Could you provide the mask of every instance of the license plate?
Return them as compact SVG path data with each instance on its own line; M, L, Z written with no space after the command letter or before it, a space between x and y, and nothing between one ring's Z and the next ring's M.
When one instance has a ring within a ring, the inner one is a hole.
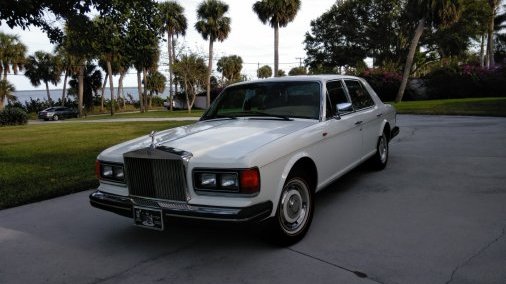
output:
M143 227L162 231L164 228L164 226L162 210L158 209L154 209L141 207L134 207L133 209L135 225Z

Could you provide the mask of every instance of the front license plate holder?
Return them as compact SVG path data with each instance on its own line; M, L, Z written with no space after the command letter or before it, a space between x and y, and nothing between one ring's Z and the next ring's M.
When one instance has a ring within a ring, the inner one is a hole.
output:
M163 214L161 209L156 209L150 208L133 206L133 210L134 220L135 225L146 228L162 231L164 230Z

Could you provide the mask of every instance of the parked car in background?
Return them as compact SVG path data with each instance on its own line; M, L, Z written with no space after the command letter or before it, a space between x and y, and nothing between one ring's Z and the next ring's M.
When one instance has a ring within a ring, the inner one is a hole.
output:
M384 169L388 161L389 141L400 132L396 124L396 112L392 106L383 104L374 91L364 79L350 76L324 75L320 76L294 76L239 83L227 86L197 123L155 133L111 147L99 154L96 163L96 173L101 185L90 196L91 205L132 218L135 225L162 231L166 225L164 221L167 217L174 217L235 222L263 222L270 230L271 236L284 244L291 244L301 239L309 229L315 209L314 194L363 162L368 161L377 169Z
M78 112L73 109L66 107L50 107L39 112L38 117L40 119L48 120L52 120L56 121L61 119L70 118L74 118L78 117Z

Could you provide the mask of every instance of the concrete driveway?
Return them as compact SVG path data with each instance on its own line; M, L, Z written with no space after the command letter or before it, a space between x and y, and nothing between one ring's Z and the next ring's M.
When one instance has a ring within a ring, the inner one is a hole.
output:
M320 193L316 200L316 210L312 226L304 240L290 248L279 248L268 243L247 227L212 226L178 222L168 226L166 232L157 232L134 227L129 219L90 207L88 203L88 191L16 208L0 211L0 283L314 283L506 283L506 118L423 116L403 116L398 117L401 133L391 144L390 163L383 172L371 172L363 167L353 171Z

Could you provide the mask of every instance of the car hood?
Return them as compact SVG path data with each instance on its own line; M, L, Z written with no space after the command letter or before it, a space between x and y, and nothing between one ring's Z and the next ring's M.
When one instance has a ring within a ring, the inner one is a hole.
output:
M198 161L201 167L221 165L228 166L235 164L247 164L247 155L261 147L285 136L315 124L315 120L302 120L297 119L288 121L282 120L271 120L250 118L246 119L237 119L206 121L198 122L194 124L158 132L155 136L155 145L169 147L186 151L193 155L192 162ZM151 137L147 135L142 137L116 145L104 151L98 156L99 160L122 163L124 153L151 146Z

